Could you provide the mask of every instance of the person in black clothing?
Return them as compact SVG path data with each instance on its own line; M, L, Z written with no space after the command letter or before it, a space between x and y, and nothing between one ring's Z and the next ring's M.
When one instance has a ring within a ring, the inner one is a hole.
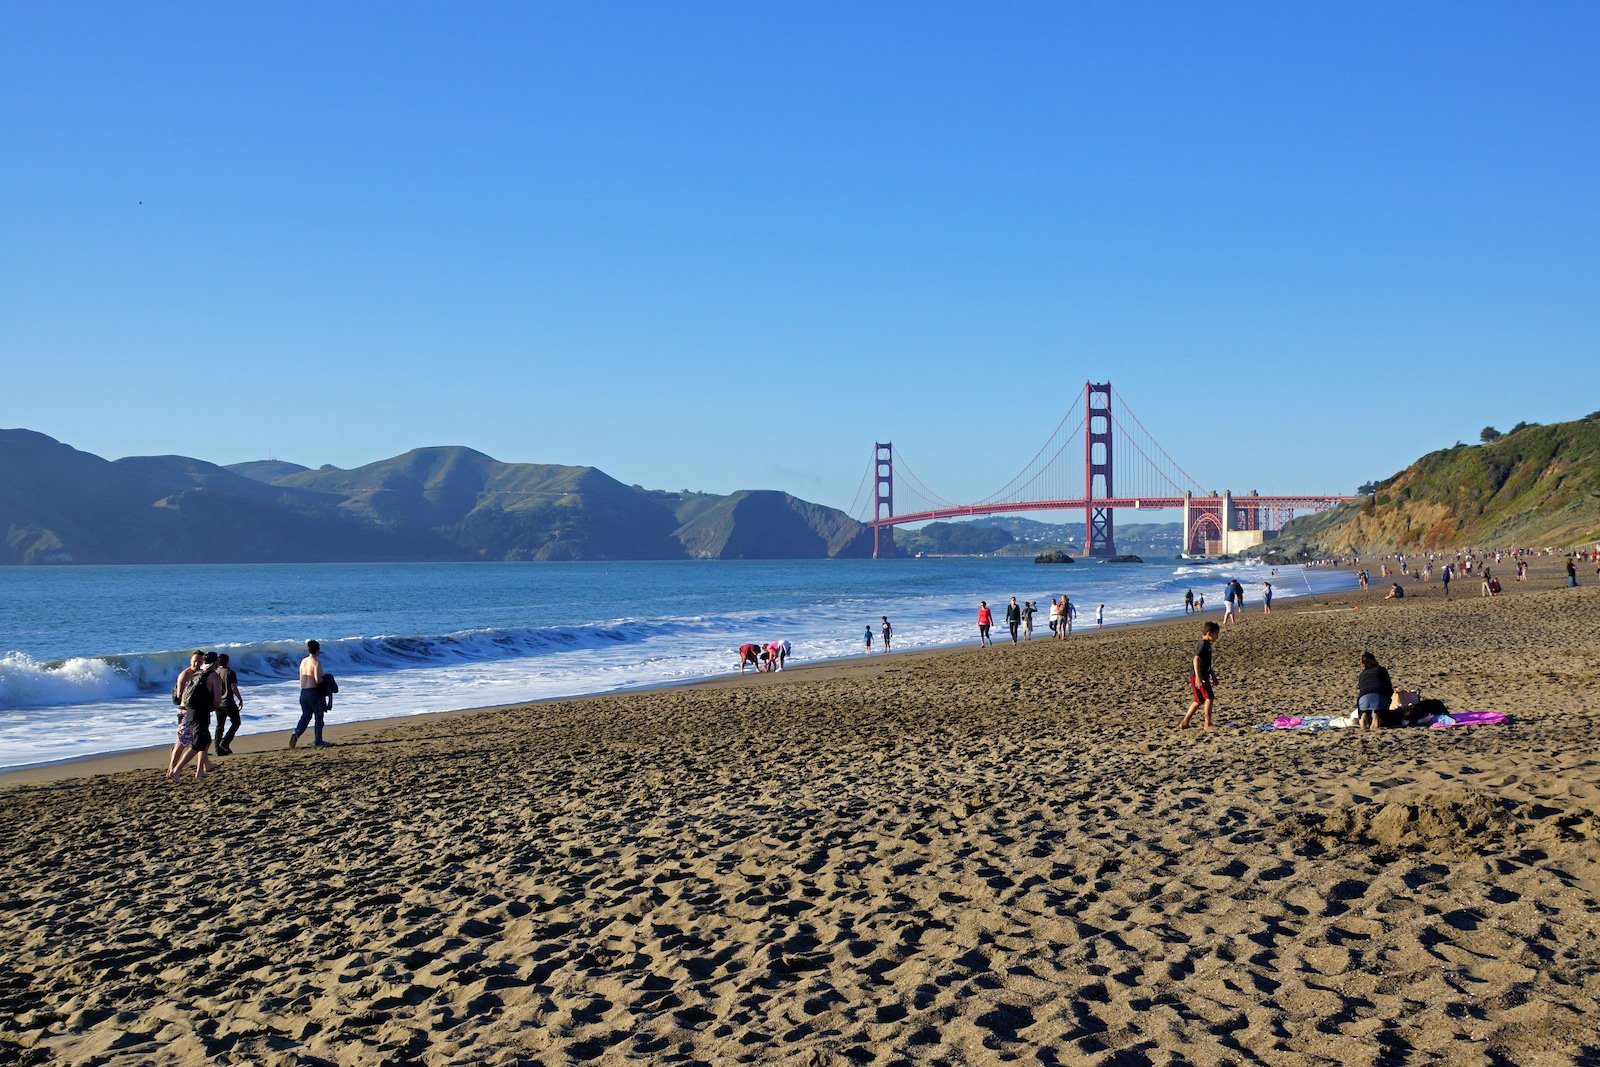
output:
M1195 602L1194 594L1192 589L1187 589L1184 600L1185 611L1185 615L1193 613Z
M1361 729L1381 729L1383 714L1388 711L1393 697L1393 686L1387 670L1381 666L1371 652L1362 652L1360 659L1362 669L1358 681L1357 709Z
M1022 619L1021 610L1015 597L1012 596L1006 611L1006 620L1013 643L1018 643L1018 637Z
M215 750L217 755L231 755L231 742L241 726L241 713L244 702L238 686L236 674L229 665L229 657L226 653L217 655L216 671L223 688L223 699L216 709L216 745Z
M1569 556L1566 561L1566 571L1569 588L1575 588L1577 585L1575 560L1573 556Z
M1392 583L1391 591L1385 596L1384 600L1395 599L1401 599L1405 597L1405 592L1402 586L1397 582Z
M1197 710L1204 706L1203 727L1210 728L1213 724L1212 716L1217 678L1212 666L1213 643L1221 631L1217 623L1209 621L1203 624L1201 641L1196 646L1192 660L1192 669L1190 678L1192 702L1187 712L1180 723L1179 729L1187 728Z

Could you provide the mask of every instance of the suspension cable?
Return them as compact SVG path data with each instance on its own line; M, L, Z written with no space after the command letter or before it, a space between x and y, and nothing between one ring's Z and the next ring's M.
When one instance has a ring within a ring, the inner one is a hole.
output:
M1202 492L1207 492L1202 485L1179 464L1164 448L1149 430L1143 425L1120 392L1113 386L1112 391L1117 400L1121 402L1123 409L1156 448L1176 470L1188 480L1192 489ZM1154 461L1146 457L1154 466Z

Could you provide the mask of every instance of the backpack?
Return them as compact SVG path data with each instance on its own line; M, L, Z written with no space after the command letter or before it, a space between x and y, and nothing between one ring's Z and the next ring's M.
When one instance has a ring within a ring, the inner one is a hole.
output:
M208 664L191 677L183 693L180 705L188 714L190 718L196 721L208 721L215 708L215 699L208 683L213 667Z

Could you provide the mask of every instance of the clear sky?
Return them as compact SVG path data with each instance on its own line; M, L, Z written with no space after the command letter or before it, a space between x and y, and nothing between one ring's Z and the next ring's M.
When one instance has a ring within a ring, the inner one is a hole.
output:
M781 488L840 507L850 505L874 440L891 438L929 485L953 500L983 497L1023 466L1089 378L1110 378L1164 445L1207 485L1281 492L1346 491L1491 424L1570 419L1600 408L1600 5L1576 4L195 4L10 4L0 42L0 425L33 428L104 456L178 452L224 463L266 457L350 467L424 444L468 444L503 459L596 465L625 481L666 489Z

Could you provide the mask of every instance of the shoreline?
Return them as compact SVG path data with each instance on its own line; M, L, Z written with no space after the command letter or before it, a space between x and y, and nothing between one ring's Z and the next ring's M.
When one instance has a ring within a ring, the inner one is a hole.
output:
M632 685L600 691L533 698L506 703L412 712L325 724L324 736L336 742L407 722L502 711L560 702L597 700L690 687L712 686L740 679L740 674L715 674ZM79 777L164 767L172 745L170 741L0 768L0 789L10 784L37 784ZM976 640L923 646L884 654L839 656L806 661L787 668L783 675L893 657L955 653L976 646ZM283 729L236 735L232 757L212 757L224 759L286 749L291 730ZM1165 624L1190 617L1180 610L1102 627L1101 632ZM1275 612L1288 611L1307 598L1343 596L1350 590L1321 593L1310 590L1275 596ZM1252 589L1254 600L1245 610L1260 615L1260 591ZM1046 624L1035 630L1033 641L1053 639ZM1090 617L1087 627L1078 625L1071 640L1096 630ZM1221 607L1208 607L1206 614L1221 618ZM1354 573L1355 568L1325 568L1342 570Z

